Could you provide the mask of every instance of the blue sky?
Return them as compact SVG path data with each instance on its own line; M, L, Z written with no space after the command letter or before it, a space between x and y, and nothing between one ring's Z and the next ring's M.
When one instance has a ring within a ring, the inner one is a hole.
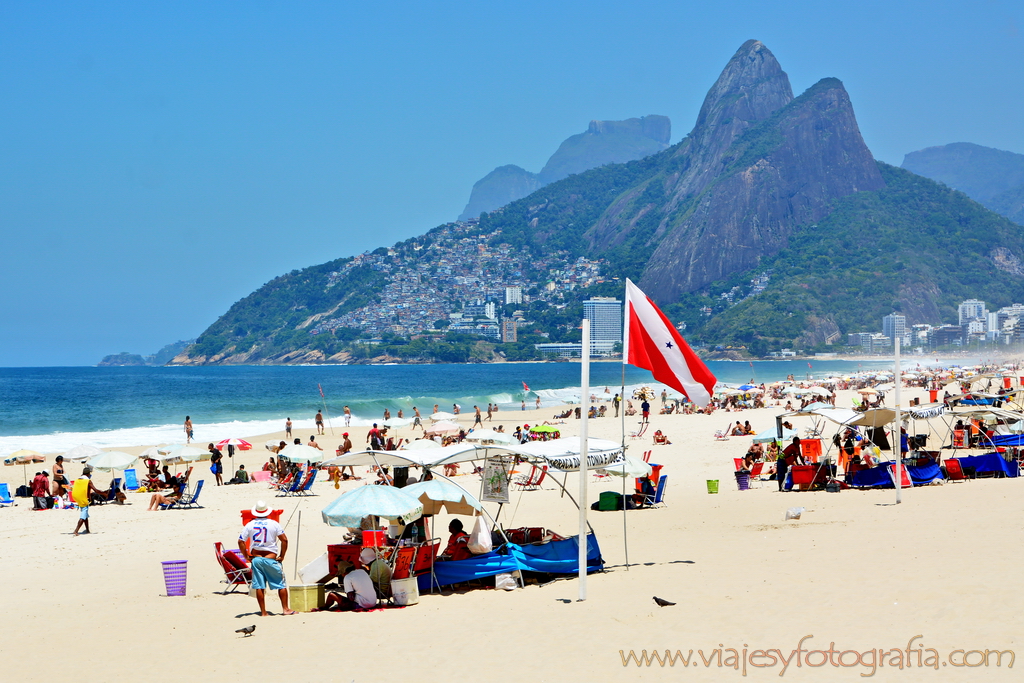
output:
M5 1L0 7L0 227L6 257L0 272L0 366L93 364L109 352L152 353L167 342L196 336L237 300L280 273L393 243L457 217L474 182L498 165L514 163L536 172L564 138L585 130L589 120L668 114L676 141L691 129L704 95L734 51L748 38L760 39L776 54L798 94L824 76L842 79L851 96L865 140L877 158L898 165L907 151L964 140L1024 154L1024 5L1018 2L704 3L662 2L236 3L53 3Z

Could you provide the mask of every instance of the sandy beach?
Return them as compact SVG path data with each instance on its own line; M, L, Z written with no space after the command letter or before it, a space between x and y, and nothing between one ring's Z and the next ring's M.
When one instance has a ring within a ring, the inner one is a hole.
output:
M588 578L588 600L578 603L576 579L507 592L481 589L446 596L424 595L416 606L365 613L309 613L261 618L248 594L221 595L223 574L214 558L213 543L234 547L241 524L239 513L262 498L284 512L291 548L285 562L288 575L340 540L341 530L323 525L319 511L340 493L371 480L343 483L340 491L321 479L307 498L279 498L263 484L217 487L206 463L198 463L192 480L206 479L200 509L146 512L149 494L129 494L130 505L93 508L91 535L73 537L76 511L32 511L30 498L0 512L6 617L0 627L5 680L42 681L61 670L48 661L54 654L100 681L126 681L167 675L201 681L282 678L301 681L470 680L508 681L723 680L735 679L856 680L869 674L882 681L1017 681L1024 661L1009 666L1009 657L965 672L953 651L1011 650L1024 657L1019 589L1024 502L1016 479L986 479L909 489L896 507L894 490L779 494L773 481L740 493L734 481L732 458L744 455L749 438L716 441L712 434L737 419L750 421L757 432L771 426L781 407L711 415L652 415L649 435L661 428L673 444L655 447L650 437L627 441L633 456L650 449L669 477L666 507L627 512L630 567L624 567L623 512L590 512L608 569ZM514 492L500 519L507 526L546 526L566 536L576 532L578 510L549 482L541 491ZM779 650L787 658L804 636L803 650L851 652L816 669L819 654L784 667L753 651ZM188 560L188 596L164 597L162 560ZM262 444L280 433L247 436L256 448L225 460L225 480L240 462L258 471L269 455ZM668 649L690 660L669 666L623 665L624 654ZM551 419L556 407L533 411L501 411L494 420L507 428ZM917 635L902 670L871 667L865 653L907 648ZM619 440L618 419L589 420L591 436ZM590 478L590 504L602 490L620 490L620 480ZM342 438L338 425L317 441L331 453ZM12 489L23 481L21 466L0 469ZM787 507L806 507L800 520L783 521ZM479 476L457 478L469 491L479 491ZM351 428L353 443L365 444L366 428ZM234 629L257 624L255 636L243 639ZM563 435L578 435L580 421L569 419ZM707 479L720 480L721 494L707 494ZM111 475L97 472L96 485L106 487ZM678 603L660 609L652 595ZM578 475L570 474L566 485L575 493ZM849 405L849 392L839 392L838 405ZM937 652L936 666L926 666L931 648ZM903 403L924 392L906 389ZM135 444L123 449L135 453L152 444ZM280 611L275 597L267 597L271 611ZM52 469L52 459L29 470ZM67 474L77 477L82 467L70 465ZM294 434L307 442L309 429Z

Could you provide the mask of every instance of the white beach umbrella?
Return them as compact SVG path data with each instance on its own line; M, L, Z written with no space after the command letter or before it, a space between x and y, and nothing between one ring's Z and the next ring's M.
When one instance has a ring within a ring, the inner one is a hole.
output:
M476 515L482 508L481 503L473 496L454 483L441 479L433 479L409 485L401 489L405 493L416 498L423 504L423 514L438 515L443 507L449 514L466 515Z
M318 449L302 444L293 444L281 450L278 454L279 458L283 458L295 463L300 463L311 462L316 463L320 462L325 458L325 454Z
M430 415L430 419L435 422L444 420L445 421L449 421L456 420L457 416L451 413L443 411L439 411Z
M81 461L102 453L104 451L92 445L81 444L63 453L64 460L77 461Z
M189 445L179 444L172 446L158 449L166 462L191 462L203 460L209 460L212 455L208 450Z
M105 471L124 470L132 467L139 457L120 451L107 451L89 458L86 464L95 469Z
M597 473L629 478L635 478L648 477L653 470L649 464L637 458L627 455L624 460L616 463L596 470Z
M480 430L474 430L466 435L465 440L475 442L483 442L488 441L496 443L500 443L509 444L518 442L512 434L494 431L493 429L484 429Z
M458 431L462 428L456 423L448 421L439 421L426 428L425 433L442 433Z
M390 429L396 429L408 426L412 421L406 418L393 418L388 420L383 423L384 426Z
M441 448L441 445L431 439L417 439L406 444L398 450L417 450Z

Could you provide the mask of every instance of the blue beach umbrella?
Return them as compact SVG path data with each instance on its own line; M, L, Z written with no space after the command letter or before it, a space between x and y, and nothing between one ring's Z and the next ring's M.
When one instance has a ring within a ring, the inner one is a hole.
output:
M359 528L364 517L374 515L393 520L400 517L407 523L417 519L423 515L423 505L419 500L400 489L391 486L375 485L365 485L344 494L332 502L322 510L322 519L327 525L355 528Z

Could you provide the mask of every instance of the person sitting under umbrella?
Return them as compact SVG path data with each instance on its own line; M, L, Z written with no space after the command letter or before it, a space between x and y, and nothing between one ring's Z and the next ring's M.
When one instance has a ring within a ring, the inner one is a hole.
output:
M456 561L468 559L473 556L468 547L469 536L464 530L463 523L458 519L453 519L450 523L448 529L451 535L447 545L444 550L438 557L439 560L446 561Z
M343 578L343 593L333 592L327 594L323 611L345 611L359 609L367 609L375 607L377 602L376 592L369 574L362 566L357 568L351 562L342 561L337 564L339 573Z

